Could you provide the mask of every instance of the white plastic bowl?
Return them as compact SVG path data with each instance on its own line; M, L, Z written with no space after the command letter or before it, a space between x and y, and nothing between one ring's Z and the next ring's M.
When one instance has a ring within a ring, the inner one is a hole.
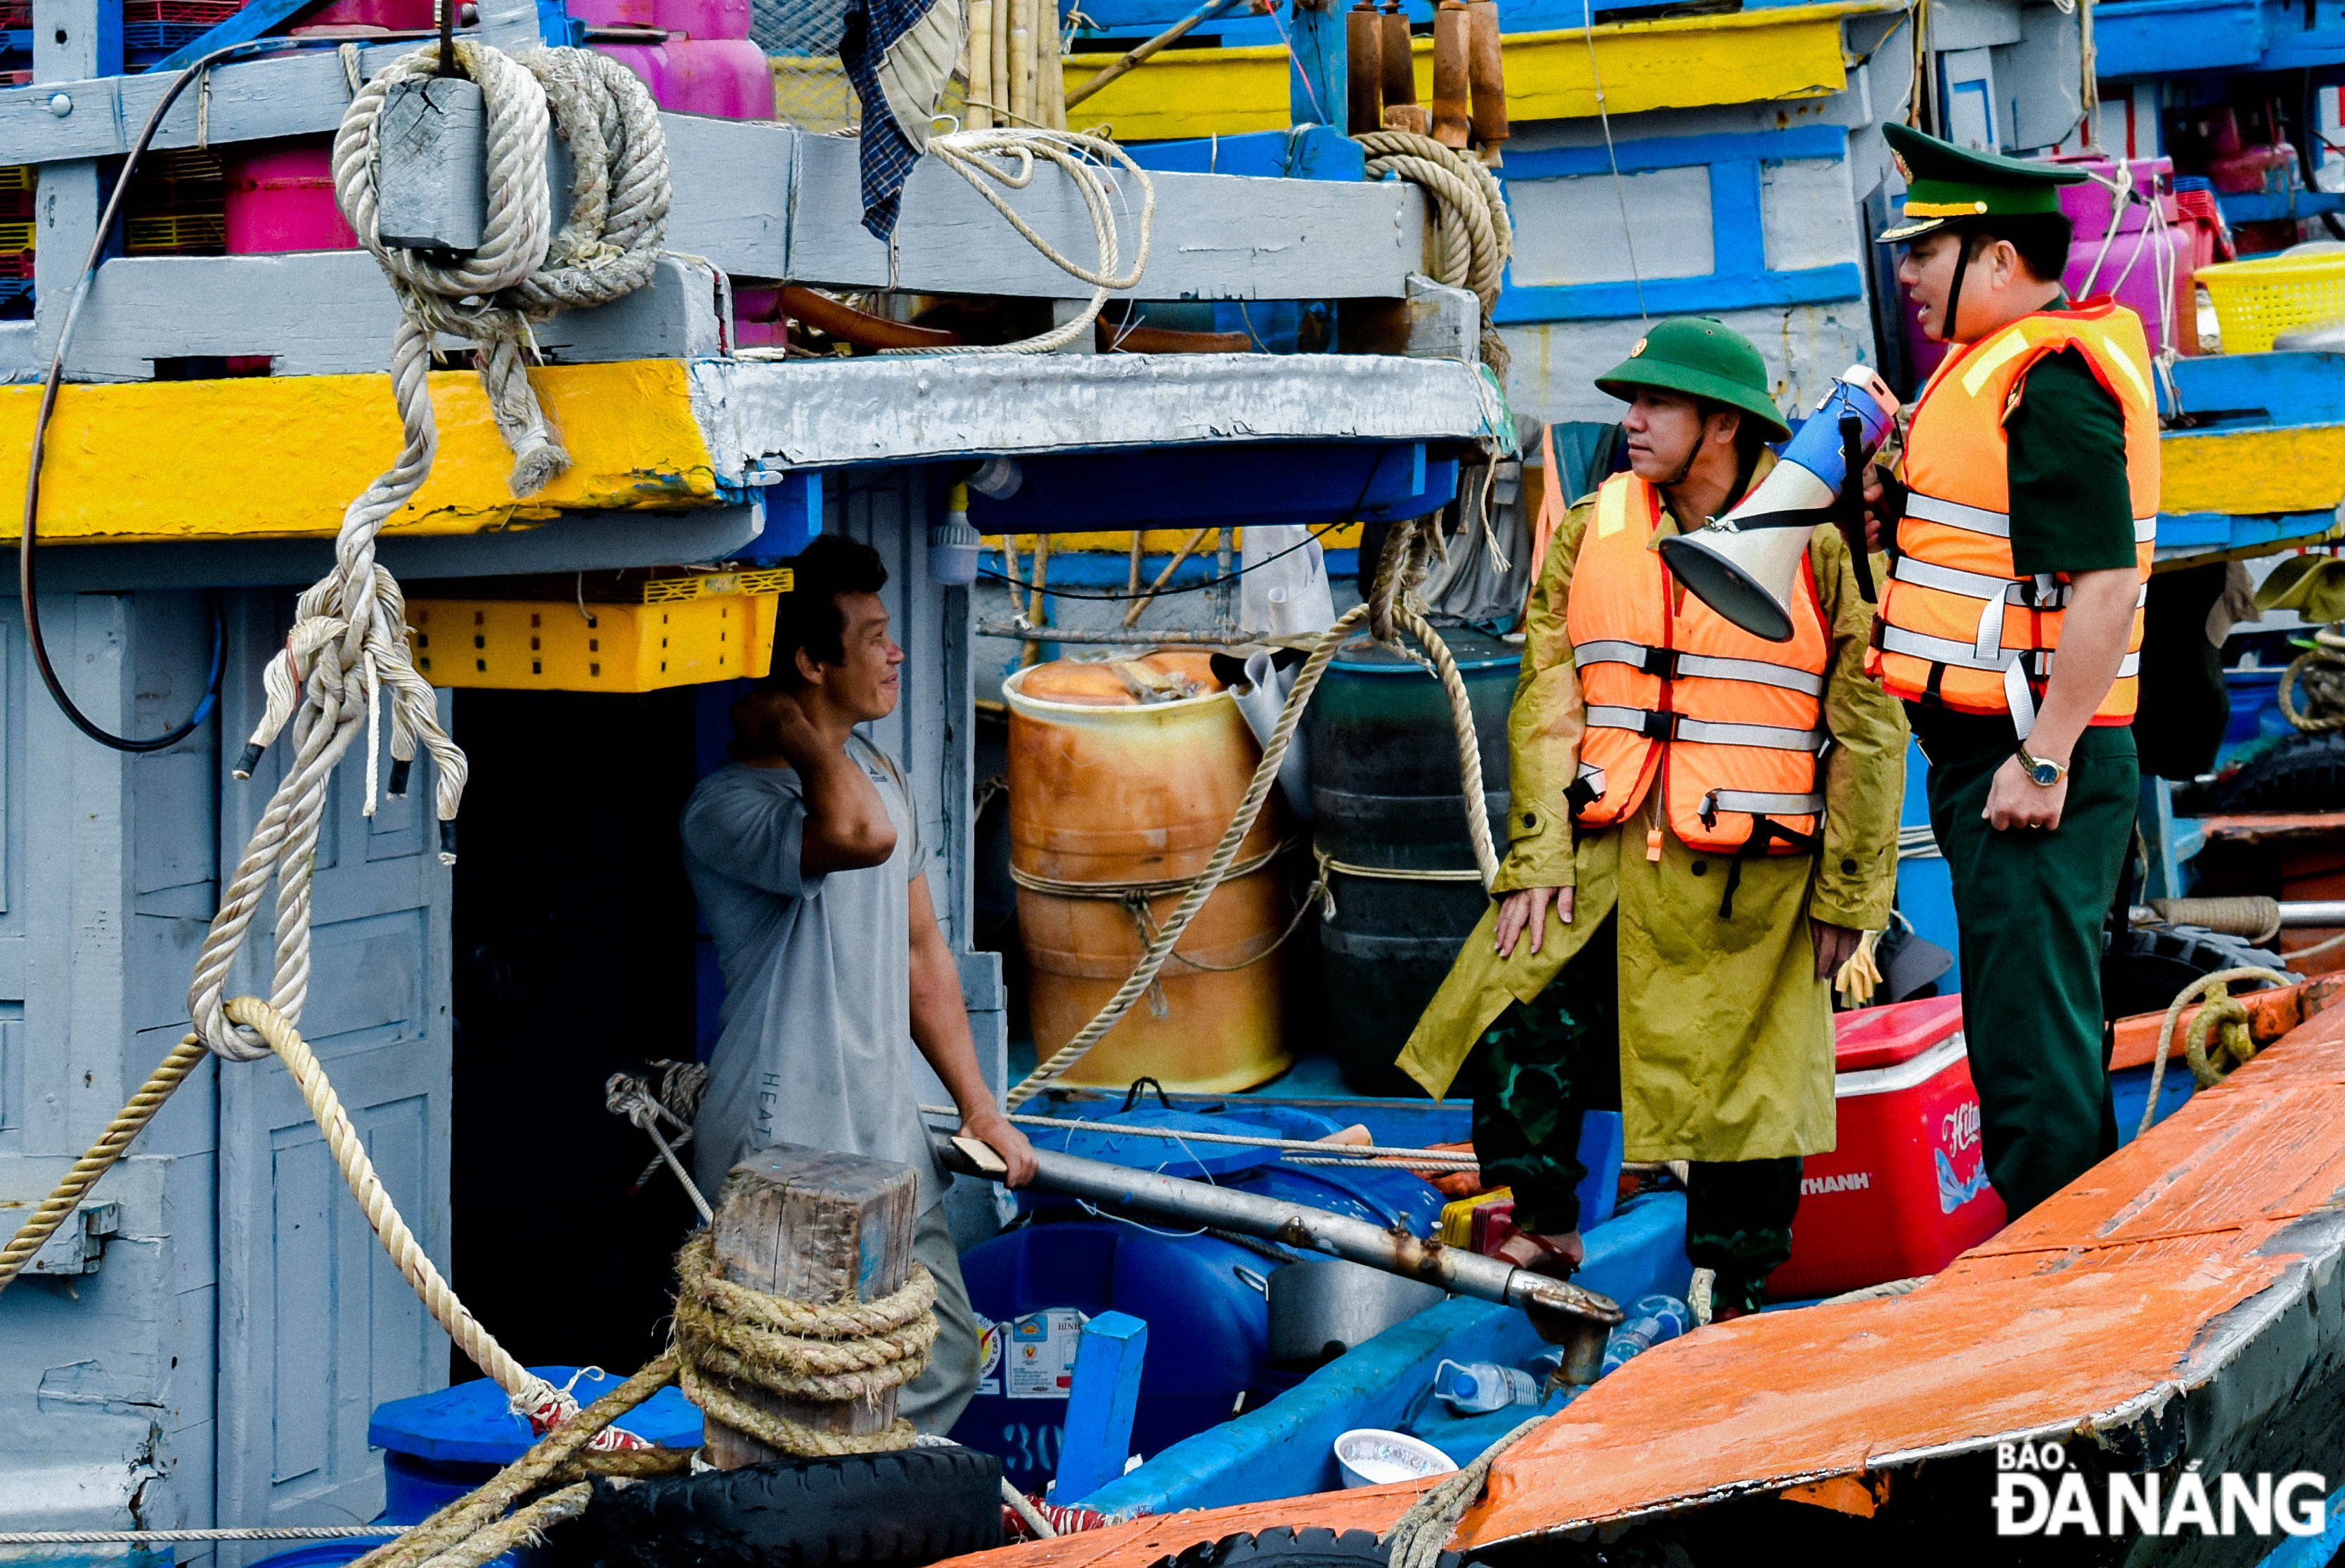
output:
M1355 1429L1342 1433L1333 1446L1345 1487L1348 1489L1413 1480L1427 1479L1456 1472L1460 1467L1440 1450L1407 1434L1379 1429Z

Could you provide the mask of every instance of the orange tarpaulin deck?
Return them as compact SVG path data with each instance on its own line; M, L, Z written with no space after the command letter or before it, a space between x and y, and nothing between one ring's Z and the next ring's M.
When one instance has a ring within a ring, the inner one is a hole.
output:
M1595 1386L1497 1462L1487 1494L1460 1525L1456 1545L1480 1546L1847 1477L1860 1482L1923 1459L1979 1452L2001 1442L2115 1431L2158 1414L2213 1379L2302 1293L2313 1267L2334 1261L2336 1229L2291 1224L2338 1206L2345 1181L2345 1005L2310 1018L2233 1076L1912 1294L1766 1314L1709 1328L1648 1351ZM1137 1568L1197 1543L1275 1526L1386 1529L1424 1486L1411 1483L1155 1518L957 1560L990 1568ZM1842 1480L1812 1496L1865 1512L1872 1490Z

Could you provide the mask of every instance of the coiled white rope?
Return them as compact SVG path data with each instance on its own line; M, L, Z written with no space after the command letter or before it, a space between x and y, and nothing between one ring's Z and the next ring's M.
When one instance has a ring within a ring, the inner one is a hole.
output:
M895 353L1048 353L1087 335L1112 293L1136 287L1145 270L1152 244L1155 194L1150 175L1122 147L1099 137L1055 130L999 127L958 131L932 137L928 148L972 186L1041 255L1068 274L1092 286L1093 291L1082 312L1050 331L1006 345L956 345L941 348L887 350ZM1082 197L1092 225L1098 258L1096 266L1085 267L1057 248L1032 228L1000 192L1030 187L1039 158L1059 167ZM1138 184L1142 197L1137 253L1128 272L1122 270L1121 246L1109 174L1118 165Z

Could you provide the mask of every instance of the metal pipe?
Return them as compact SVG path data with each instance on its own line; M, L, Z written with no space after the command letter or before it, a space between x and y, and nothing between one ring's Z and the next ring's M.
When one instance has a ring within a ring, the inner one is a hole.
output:
M1088 630L1051 625L1039 627L1022 620L981 622L977 628L977 635L1022 640L1038 639L1060 643L1078 644L1166 646L1179 644L1234 645L1269 642L1272 632L1242 630L1228 632L1180 628L1107 628Z
M2345 900L2313 900L2309 901L2276 901L2279 925L2283 928L2321 928L2345 926ZM2137 904L2129 906L2129 923L2137 925L2163 923L2167 917L2151 904ZM2194 900L2185 899L2166 902L2188 906ZM2177 910L2178 915L2191 913L2186 908ZM2177 923L2193 923L2184 919Z
M1599 1369L1609 1327L1624 1319L1620 1307L1606 1297L1505 1261L1351 1218L1252 1193L1038 1148L1034 1189L1080 1199L1122 1216L1218 1229L1272 1240L1298 1250L1320 1253L1438 1285L1449 1291L1525 1309L1543 1340L1566 1346L1564 1381L1592 1383ZM1004 1172L999 1157L977 1141L934 1131L935 1148L949 1169L997 1181Z

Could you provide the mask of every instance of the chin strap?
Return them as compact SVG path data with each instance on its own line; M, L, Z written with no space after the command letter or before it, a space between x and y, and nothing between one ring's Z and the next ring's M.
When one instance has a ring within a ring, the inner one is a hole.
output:
M1954 230L1958 249L1947 304L1947 318L1944 340L1951 345L1960 341L1956 335L1962 290L1970 255L1970 232L1959 227Z

